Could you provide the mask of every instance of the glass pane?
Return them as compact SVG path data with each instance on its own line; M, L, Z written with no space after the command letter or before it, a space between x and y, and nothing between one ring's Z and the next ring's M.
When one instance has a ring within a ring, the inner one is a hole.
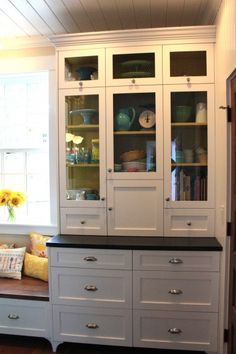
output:
M113 56L113 79L128 78L138 78L155 77L155 53L140 53L142 54L136 53L138 54L121 54Z
M98 56L89 56L87 57L79 57L65 58L65 80L67 81L82 80L97 80L98 78Z
M179 92L171 94L171 154L172 176L171 180L172 200L190 200L194 201L207 200L208 163L207 124L207 92Z
M66 96L65 100L66 112L66 128L65 137L66 159L66 169L67 199L85 200L95 200L100 198L99 181L99 106L98 95L79 95L77 96Z
M135 94L116 94L113 96L114 112L114 172L149 172L156 171L156 103L156 93L137 93Z
M170 55L170 76L172 77L183 76L206 76L207 72L206 51L185 51L183 52L171 52Z

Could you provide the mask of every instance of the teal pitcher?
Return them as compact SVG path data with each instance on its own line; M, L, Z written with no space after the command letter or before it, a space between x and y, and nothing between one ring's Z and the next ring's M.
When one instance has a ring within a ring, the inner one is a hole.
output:
M130 130L135 118L135 109L132 107L129 107L120 109L116 115L116 130L121 131L126 131Z

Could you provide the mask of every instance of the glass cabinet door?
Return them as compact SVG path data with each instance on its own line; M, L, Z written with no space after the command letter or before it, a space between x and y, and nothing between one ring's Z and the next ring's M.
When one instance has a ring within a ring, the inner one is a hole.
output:
M165 161L169 161L168 166L167 188L166 193L167 206L177 202L181 205L201 205L198 203L209 205L213 197L213 192L214 178L212 174L214 161L213 156L213 148L214 130L213 126L214 118L213 111L214 107L213 100L213 88L208 85L201 85L201 87L191 88L191 90L172 89L168 89L167 98L169 101L170 133L168 137L169 141L165 146L171 158Z
M152 47L146 46L145 50L137 47L121 48L114 48L108 49L106 53L107 71L107 85L117 85L140 84L142 85L147 84L156 84L161 83L162 77L162 51L161 47Z
M187 84L196 83L205 83L214 82L214 68L212 63L214 63L213 56L213 46L208 44L204 45L195 44L193 45L167 45L163 47L163 53L164 79L164 83L189 83Z
M96 89L91 90L87 89L80 93L76 90L69 90L60 92L60 112L65 112L65 115L61 114L60 118L61 122L60 127L60 167L61 171L60 175L61 179L61 201L62 205L71 205L81 203L91 205L92 202L97 202L105 198L105 182L104 173L105 169L104 162L105 150L104 123L104 91Z
M69 88L76 87L84 87L105 86L105 75L104 50L95 50L74 50L64 51L59 53L59 87Z
M108 138L108 178L119 178L123 179L130 178L143 178L145 173L145 178L157 178L162 176L162 155L161 151L162 147L162 93L161 88L156 86L154 89L147 88L143 88L139 90L125 89L114 88L110 89L108 112Z

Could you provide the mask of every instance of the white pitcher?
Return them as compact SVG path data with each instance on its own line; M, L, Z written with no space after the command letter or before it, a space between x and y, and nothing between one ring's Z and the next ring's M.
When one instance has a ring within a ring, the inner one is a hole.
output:
M201 123L206 123L207 121L207 114L206 103L202 102L201 102L196 105L196 122Z

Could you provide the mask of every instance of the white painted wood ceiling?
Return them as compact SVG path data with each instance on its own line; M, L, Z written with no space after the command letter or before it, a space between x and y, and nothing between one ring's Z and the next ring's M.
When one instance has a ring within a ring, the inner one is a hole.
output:
M20 37L31 38L37 36L47 37L57 34L117 30L163 27L207 25L213 25L220 7L222 0L0 0L0 37Z

